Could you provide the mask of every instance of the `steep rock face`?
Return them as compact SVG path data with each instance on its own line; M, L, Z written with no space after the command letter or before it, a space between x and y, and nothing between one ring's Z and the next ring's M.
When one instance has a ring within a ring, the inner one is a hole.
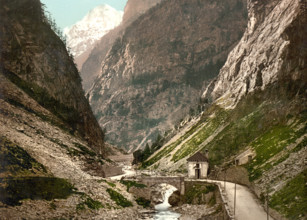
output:
M204 93L202 97L213 101L221 97L221 102L227 98L227 103L222 103L227 107L233 108L244 95L251 93L258 89L263 90L269 85L279 80L286 80L297 81L302 79L302 83L306 82L306 74L303 73L306 61L306 47L303 38L299 33L295 34L293 30L297 25L303 29L304 16L299 13L302 2L296 1L284 1L249 1L249 21L247 30L240 42L233 51L229 54L228 59L217 78L212 82ZM301 34L307 33L300 31Z
M0 217L6 219L35 219L39 215L41 219L64 218L104 218L108 216L114 220L116 214L108 213L109 209L98 209L103 205L109 204L114 207L120 208L110 197L106 190L110 187L101 177L107 176L108 166L112 165L92 150L84 139L69 133L69 127L51 112L44 108L36 101L4 76L1 71L0 78L0 174L1 179L0 186ZM87 199L95 203L97 210L93 210L84 203ZM91 209L84 212L76 212L83 203L85 209ZM132 219L137 213L130 214L126 212L126 219ZM22 204L15 206L23 198ZM76 189L78 194L73 193Z
M1 74L3 74L42 106L49 111L61 121L63 126L73 134L81 137L89 143L93 149L97 151L104 150L104 145L103 143L104 135L99 126L84 95L81 85L81 79L71 57L67 53L65 46L56 34L52 31L50 26L47 21L41 8L41 3L37 0L24 0L20 1L2 1L1 14Z
M64 33L67 37L67 44L75 58L76 63L80 70L83 63L95 45L101 38L103 36L122 22L123 12L117 10L113 8L108 5L101 5L93 9L81 20L72 26L64 29Z
M112 165L96 152L103 147L103 135L83 95L80 78L72 60L67 53L64 45L51 29L46 20L39 0L27 0L5 1L1 0L0 15L1 19L0 34L1 57L0 80L0 178L0 217L6 219L35 219L38 215L42 219L65 218L103 218L108 215L112 219L116 218L112 213L106 214L109 209L101 209L107 205L118 208L117 204L111 199L107 190L109 185L100 178L107 176L108 166ZM128 220L137 215L135 210L125 215ZM82 210L87 209L96 209L79 213L80 205ZM123 189L125 197L128 196Z
M161 2L163 0L128 0L124 10L123 22L125 23L130 22L134 20L149 9L150 8L157 4Z
M81 62L77 61L80 67L82 64L81 72L81 76L83 80L82 84L86 92L88 91L94 82L95 78L98 76L101 71L101 63L105 58L108 52L111 48L114 42L118 37L122 35L126 27L130 25L135 19L152 7L162 1L160 0L128 0L127 4L124 11L124 16L121 24L117 27L112 30L107 34L100 39L97 44L92 51L88 51L86 55L89 58L85 59L83 56L79 58L85 60Z
M4 219L33 219L38 218L42 219L67 218L101 219L107 216L111 219L115 218L115 214L109 213L106 205L119 209L120 207L111 198L107 190L110 186L105 181L108 169L113 163L105 160L105 156L97 153L100 149L104 152L103 134L90 109L89 105L84 97L78 72L67 52L65 46L51 29L49 24L46 20L39 0L0 0L0 52L0 153L0 216ZM131 209L130 213L119 214L127 219L131 219L138 214ZM129 197L125 190L121 190L124 197ZM79 212L80 209L89 211ZM119 174L114 171L113 175Z
M247 22L245 1L214 2L210 1L189 1L185 0L177 1L164 1L147 12L126 28L124 35L116 40L102 63L102 72L89 92L90 103L101 126L107 128L108 140L112 143L129 149L144 146L146 142L156 138L157 134L172 128L173 124L179 121L192 108L196 108L200 95L200 91L212 78L216 76L220 68L224 63L229 52L235 45L241 37Z

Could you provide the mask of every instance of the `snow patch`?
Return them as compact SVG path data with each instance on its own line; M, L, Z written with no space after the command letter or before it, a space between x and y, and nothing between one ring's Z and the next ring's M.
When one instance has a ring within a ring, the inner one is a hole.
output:
M108 5L101 5L91 10L83 19L79 21L75 24L73 26L64 28L64 34L67 38L67 44L71 51L74 56L79 56L83 53L87 51L92 49L98 40L121 23L123 15L123 11L118 11L110 6Z

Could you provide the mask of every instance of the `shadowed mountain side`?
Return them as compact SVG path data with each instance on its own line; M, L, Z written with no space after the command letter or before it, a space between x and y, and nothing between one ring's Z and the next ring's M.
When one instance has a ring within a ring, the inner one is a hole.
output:
M72 58L67 52L65 46L58 36L52 31L51 26L48 22L41 7L40 1L36 0L26 0L18 1L15 0L11 1L1 1L1 44L1 74L4 74L7 78L40 104L40 105L48 110L63 122L70 133L81 137L86 140L95 151L104 151L104 135L96 120L84 95L81 84L81 79Z

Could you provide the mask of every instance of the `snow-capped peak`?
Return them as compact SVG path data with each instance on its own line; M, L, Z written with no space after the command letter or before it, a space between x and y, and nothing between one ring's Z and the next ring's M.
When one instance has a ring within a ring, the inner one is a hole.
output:
M90 11L83 19L79 21L71 27L67 27L64 29L64 33L67 38L67 44L71 49L72 55L78 56L87 51L92 49L97 41L103 36L121 23L123 15L123 11L118 11L110 6L108 5L100 5Z

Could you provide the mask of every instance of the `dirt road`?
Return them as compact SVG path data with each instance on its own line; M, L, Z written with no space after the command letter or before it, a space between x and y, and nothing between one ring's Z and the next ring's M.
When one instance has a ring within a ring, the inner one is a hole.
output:
M234 210L235 183L225 182L225 189L224 186L224 182L222 181L210 180L198 180L196 181L201 181L219 184L221 189L225 192L225 196L227 204L228 205L232 215L234 215L234 219L239 220L267 220L267 214L263 207L260 204L258 200L255 196L255 195L251 193L247 187L237 184L236 185L236 205ZM269 217L269 220L275 220L271 217Z

